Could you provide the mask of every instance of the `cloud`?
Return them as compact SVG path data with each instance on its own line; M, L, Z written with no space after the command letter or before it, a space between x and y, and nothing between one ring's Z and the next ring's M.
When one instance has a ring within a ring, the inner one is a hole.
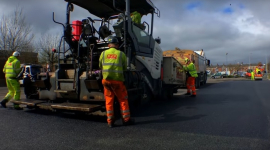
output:
M205 53L213 64L219 63L220 64L226 63L226 54L227 52L228 63L242 62L249 63L249 58L251 55L251 62L256 63L260 61L265 62L265 57L270 55L269 51L270 47L269 41L270 37L270 16L268 13L270 1L264 0L259 0L255 1L249 0L240 0L236 1L232 0L225 1L221 0L206 0L202 1L196 0L183 1L177 0L152 0L156 7L160 8L161 16L154 19L154 38L161 37L161 46L163 50L173 49L176 47L195 50L204 49ZM33 27L33 31L37 36L47 33L63 33L62 27L52 21L52 12L55 12L55 19L60 22L65 23L65 11L67 3L63 0L58 1L54 0L23 0L1 0L0 5L0 14L11 14L17 5L23 7L27 20ZM71 21L76 20L81 20L89 16L96 18L87 11L75 5L74 11L71 16ZM150 23L150 15L143 16L142 20Z

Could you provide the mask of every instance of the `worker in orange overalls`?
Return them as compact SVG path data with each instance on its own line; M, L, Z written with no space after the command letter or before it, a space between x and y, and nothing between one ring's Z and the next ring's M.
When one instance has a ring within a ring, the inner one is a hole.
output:
M196 97L195 81L196 77L198 77L197 71L195 65L187 58L185 58L186 67L185 65L183 68L187 73L188 78L187 81L187 93L185 95L191 95L191 96L192 97ZM192 92L192 96L191 94L191 90Z
M115 96L116 96L119 102L122 116L123 125L131 125L135 123L133 119L130 118L130 112L128 100L128 96L126 88L123 81L124 81L124 76L123 71L126 70L127 66L127 59L125 54L117 49L119 46L119 42L117 38L115 37L109 37L108 41L110 41L108 45L109 49L102 52L99 59L99 66L102 70L102 72L103 78L102 83L104 87L104 94L106 102L107 119L108 125L110 128L114 126L115 119L114 116L114 100Z
M20 64L20 60L19 62L18 58L20 55L20 53L16 51L8 58L8 59L5 64L4 68L3 69L4 74L5 72L6 84L7 84L8 92L4 98L1 102L2 107L6 108L6 103L13 97L15 101L18 100L20 100L20 92L21 94L20 88L20 84L17 78L20 73L21 69ZM21 109L18 104L14 104L14 108L19 110Z

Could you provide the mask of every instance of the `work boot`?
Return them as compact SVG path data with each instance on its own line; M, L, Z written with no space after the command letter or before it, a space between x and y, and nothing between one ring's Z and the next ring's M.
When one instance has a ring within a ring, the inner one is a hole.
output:
M108 123L108 127L111 128L115 127L115 121L110 122L112 123Z
M123 124L124 126L133 125L135 124L135 120L134 119L130 119L126 122L123 121Z
M6 103L9 101L5 99L1 101L1 106L5 108L6 108Z
M108 127L111 128L115 127L116 126L112 123L108 123Z
M191 93L185 93L187 94L183 94L186 95L191 95Z
M22 110L24 109L18 106L20 105L14 104L14 105L14 109L18 110Z
M196 95L192 95L189 97L196 97Z
M17 107L13 109L19 110L23 110L24 109L20 107Z

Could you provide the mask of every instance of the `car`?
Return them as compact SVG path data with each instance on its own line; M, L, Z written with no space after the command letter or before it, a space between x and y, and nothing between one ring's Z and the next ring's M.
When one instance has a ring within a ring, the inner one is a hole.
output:
M226 75L224 74L223 74L219 72L220 73L216 73L210 77L213 79L220 78L222 78Z
M228 78L228 76L230 75L226 74L221 75L224 77L222 78Z
M23 85L24 79L28 73L34 80L36 80L37 74L41 73L41 70L42 66L37 64L22 64L21 67L23 70L22 69L22 74L20 76L22 77L19 79L19 83L22 85Z
M246 77L246 72L243 72L241 75L241 77Z

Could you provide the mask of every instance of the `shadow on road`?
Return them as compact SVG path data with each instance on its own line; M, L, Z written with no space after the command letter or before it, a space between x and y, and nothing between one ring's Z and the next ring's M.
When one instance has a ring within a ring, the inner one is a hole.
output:
M26 109L24 112L36 114L43 115L51 116L55 116L65 118L81 120L89 121L100 122L108 122L106 121L107 117L106 116L92 115L87 114L79 112L67 112L67 111L65 112L61 111L57 112L47 111L49 110L33 109Z
M178 122L190 120L196 120L201 118L207 116L207 114L201 114L196 111L201 105L211 106L212 105L221 105L229 103L245 103L249 101L249 99L247 96L237 92L234 92L235 89L233 88L228 89L227 87L230 86L231 81L227 82L221 81L223 82L208 83L205 85L201 86L197 92L197 97L193 98L188 96L180 95L175 95L173 99L166 101L156 101L152 102L146 106L141 107L133 113L133 116L138 117L143 117L160 116L161 119L157 119L148 121L144 121L138 124L156 123L167 122ZM182 111L186 111L190 110L196 114L192 116L188 115L183 115ZM231 95L225 94L227 93L223 91L229 91L231 92ZM245 79L240 81L246 81ZM218 85L216 84L221 83Z
M204 90L215 89L223 88L223 86L215 86L219 83L224 83L224 81L217 80L213 80L208 83L204 85L199 88L198 96L196 98L192 98L188 96L180 95L175 95L173 99L165 101L153 101L137 108L131 112L132 117L144 117L159 116L163 119L157 119L140 122L136 123L139 124L157 123L166 122L175 122L199 119L207 115L202 114L192 115L194 116L181 115L181 111L184 109L192 109L196 110L198 105L206 104L209 105L215 105L219 104L233 102L227 98L226 94L221 94L219 93L215 94L211 94L204 92ZM84 120L98 122L106 122L106 116L92 115L88 115L83 113L75 112L77 113L71 112L53 112L46 110L32 109L26 109L25 112L38 114L43 115L50 115L67 118ZM234 102L239 101L237 102L246 100L243 95L235 95L235 99ZM218 100L216 100L216 97L223 97ZM246 81L245 79L241 81Z
M186 97L186 96L181 95L167 101L155 101L148 104L139 108L132 113L132 116L137 117L141 117L158 116L163 119L156 119L147 121L139 122L138 124L156 123L169 122L175 122L191 120L199 119L207 115L200 114L191 116L186 116L181 115L178 111L182 111L181 110L186 107L190 107L187 109L195 109L197 108L193 106L195 106L197 102L196 101L197 98Z
M139 107L132 111L132 117L144 117L155 116L157 115L162 117L164 119L156 120L152 120L136 123L139 124L157 123L166 122L174 122L191 120L198 119L205 116L205 115L183 116L179 116L178 113L172 113L172 111L183 108L184 107L188 107L188 109L195 109L194 105L197 105L198 102L195 100L199 98L198 97L194 98L187 97L182 95L177 95L172 99L168 101L153 101L149 103ZM105 117L107 116L92 115L88 115L84 113L76 112L53 112L48 110L32 109L25 109L25 112L30 113L32 113L42 115L49 115L66 118L73 119L85 120L88 121L101 122L105 123L107 118ZM200 89L202 89L207 88L216 84L218 83L207 83L207 84L200 87ZM114 114L116 115L119 120L119 114Z
M181 96L177 96L177 97L169 101L157 101L151 102L134 110L131 114L132 117L144 117L159 116L163 119L149 120L141 122L136 122L136 124L142 124L172 122L186 121L190 120L199 119L207 115L182 116L178 114L180 113L175 112L171 112L173 111L181 108L182 107L190 107L187 109L195 109L197 108L192 106L196 104L196 100L189 97ZM38 115L54 116L64 118L72 119L89 121L106 123L106 116L93 115L89 115L84 113L76 112L54 112L46 110L34 109L25 109L24 112L28 113L32 113ZM117 120L119 120L119 114L115 114L117 117L118 115Z
M213 85L220 83L221 82L216 82L214 83L206 83L205 85L201 86L200 85L200 90L202 88L206 88Z
M176 113L172 114L163 114L161 117L164 119L159 119L144 121L138 122L135 124L144 124L159 123L177 122L187 121L192 120L196 120L206 116L207 115L197 115L186 117L188 116L178 116L178 114Z

